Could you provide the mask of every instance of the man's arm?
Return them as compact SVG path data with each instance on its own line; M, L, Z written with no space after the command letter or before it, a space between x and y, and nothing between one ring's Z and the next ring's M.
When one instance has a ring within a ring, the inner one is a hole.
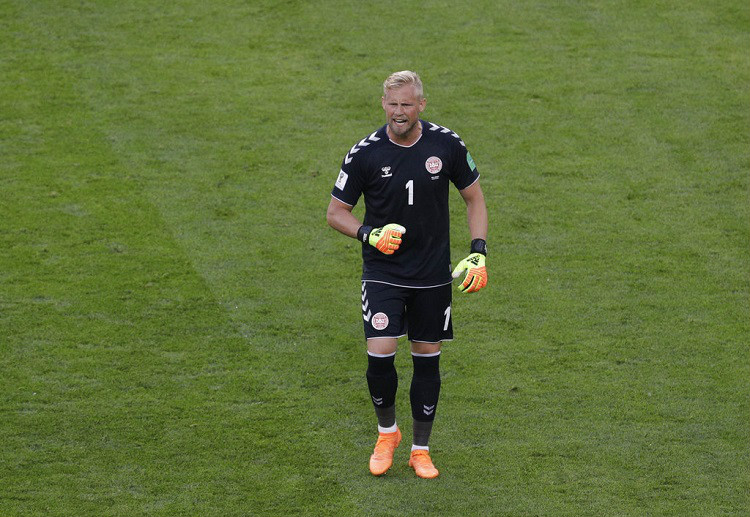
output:
M466 270L466 276L458 288L465 293L470 293L478 291L487 285L488 278L485 263L485 259L487 251L486 240L488 225L487 209L482 191L478 181L460 192L467 206L467 214L469 227L472 239L470 255L461 261L452 272L453 278L457 278Z
M353 206L344 203L333 197L332 196L328 207L326 215L327 222L331 227L344 234L353 238L357 238L357 231L363 224L352 214Z
M382 227L376 228L362 225L357 218L353 216L352 211L353 207L332 197L326 214L327 222L331 227L348 236L369 244L388 256L396 252L402 241L402 235L407 232L404 227L396 223L390 223Z
M460 191L460 193L464 200L467 206L467 215L469 228L472 239L481 239L486 241L488 229L488 218L486 206L482 190L478 180L470 186Z

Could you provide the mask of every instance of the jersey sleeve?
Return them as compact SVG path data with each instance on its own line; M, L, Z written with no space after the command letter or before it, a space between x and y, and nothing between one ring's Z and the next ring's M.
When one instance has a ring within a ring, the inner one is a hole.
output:
M474 162L468 150L462 140L454 140L452 155L454 163L453 173L451 179L458 190L462 190L470 186L477 181L480 175Z
M364 173L364 169L362 166L360 156L350 151L342 162L341 168L331 193L333 197L346 204L352 206L356 205L362 193L365 182Z

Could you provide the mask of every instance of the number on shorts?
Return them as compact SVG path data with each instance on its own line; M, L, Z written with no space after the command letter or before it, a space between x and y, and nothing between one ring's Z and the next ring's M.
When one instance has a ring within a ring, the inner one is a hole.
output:
M449 305L446 309L444 313L445 317L445 321L443 331L447 331L449 325L451 312L451 306Z

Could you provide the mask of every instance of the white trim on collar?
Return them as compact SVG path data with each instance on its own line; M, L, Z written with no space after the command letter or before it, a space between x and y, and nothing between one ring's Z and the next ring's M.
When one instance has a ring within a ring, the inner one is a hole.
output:
M403 145L393 141L388 134L387 130L387 126L385 131L388 138L391 143L400 147L407 148L413 147L415 145L419 142L424 134L424 125L421 119L417 122L419 122L422 130L419 136L415 142L413 144L409 145Z
M424 133L421 133L417 140L412 144L410 145L405 145L395 142L388 137L389 141L395 145L400 146L398 147L408 148L412 147L418 143L421 139Z

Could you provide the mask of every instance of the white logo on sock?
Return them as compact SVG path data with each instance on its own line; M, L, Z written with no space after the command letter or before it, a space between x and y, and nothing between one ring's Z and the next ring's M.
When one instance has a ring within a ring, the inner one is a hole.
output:
M423 406L423 412L424 414L429 416L430 415L434 412L435 405L430 406L424 405Z
M377 405L381 405L383 402L383 398L377 398L373 396L372 395L373 402Z

